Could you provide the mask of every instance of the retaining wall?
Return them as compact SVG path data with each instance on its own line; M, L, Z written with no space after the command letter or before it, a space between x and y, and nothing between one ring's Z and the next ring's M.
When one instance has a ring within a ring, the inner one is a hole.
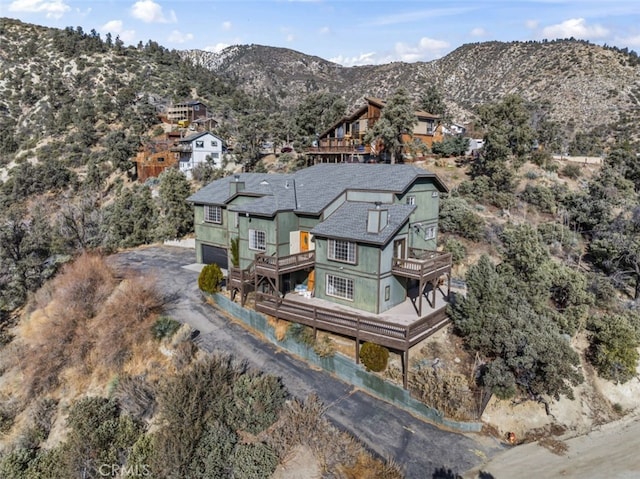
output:
M371 394L411 412L432 422L463 432L480 432L483 423L475 422L464 422L448 419L438 410L427 406L411 397L409 392L401 387L388 381L373 373L367 371L363 366L348 358L338 353L328 357L320 357L309 347L289 338L279 341L275 338L275 332L263 315L253 310L244 308L233 302L227 297L221 294L209 295L214 300L218 307L236 318L262 335L271 342L280 348L286 350L312 364L332 373L344 381L364 390Z

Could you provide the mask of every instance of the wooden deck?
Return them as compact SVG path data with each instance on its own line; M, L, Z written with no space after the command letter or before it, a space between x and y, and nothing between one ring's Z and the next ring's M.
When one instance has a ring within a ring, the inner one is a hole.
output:
M271 278L275 278L281 275L307 268L313 268L315 265L315 251L306 251L299 253L281 257L269 256L261 254L257 255L254 262L256 273L259 275Z
M427 282L431 282L443 275L451 273L452 257L451 253L443 253L442 252L428 252L416 253L417 258L409 258L405 259L399 258L393 258L392 269L393 274Z
M366 313L354 313L337 308L317 306L311 301L302 302L298 300L277 297L259 292L256 295L256 311L282 319L306 325L314 329L336 333L363 341L370 341L400 351L405 351L437 331L449 322L445 307L439 308L420 318L416 316L416 320L408 324L380 319Z

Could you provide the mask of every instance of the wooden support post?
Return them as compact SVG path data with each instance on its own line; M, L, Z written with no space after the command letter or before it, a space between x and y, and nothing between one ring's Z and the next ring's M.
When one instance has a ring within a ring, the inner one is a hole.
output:
M436 306L436 291L438 280L437 278L432 281L432 308L435 308Z
M357 319L356 334L356 364L359 364L359 350L360 342L359 338L360 324L360 318L358 315Z
M418 316L422 318L422 304L423 288L423 286L424 288L422 276L419 281L419 297Z
M317 326L317 310L316 306L313 306L313 329L314 339L316 338Z
M408 380L409 358L409 353L408 344L404 347L406 348L402 356L402 365L403 383L403 387L405 390L408 389Z
M447 275L448 284L447 293L447 299L449 302L451 295L451 272L448 272Z

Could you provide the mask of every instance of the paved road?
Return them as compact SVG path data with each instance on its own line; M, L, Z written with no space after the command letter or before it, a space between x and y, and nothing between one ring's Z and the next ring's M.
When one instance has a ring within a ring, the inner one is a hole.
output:
M216 309L204 302L197 287L197 272L183 267L196 261L193 249L165 246L155 246L120 253L110 258L114 265L146 273L152 272L165 293L172 298L166 313L175 319L189 324L200 332L199 343L202 348L210 352L217 350L228 353L266 372L281 377L290 394L302 399L315 393L326 406L326 415L333 423L357 437L383 458L393 458L400 464L404 465L407 478L454 478L454 475L438 474L442 470L460 474L478 465L501 450L498 442L473 434L465 435L442 430L413 416L407 412L361 391L325 372L312 369L305 363L271 344L259 339L239 324L218 313Z

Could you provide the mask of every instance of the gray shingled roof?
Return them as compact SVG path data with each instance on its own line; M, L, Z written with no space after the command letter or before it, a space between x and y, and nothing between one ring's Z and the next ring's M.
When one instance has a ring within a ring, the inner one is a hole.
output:
M188 143L193 141L198 138L206 135L209 134L221 141L222 141L219 137L212 133L208 131L204 131L206 132L197 132L190 135L184 137L179 140L179 142L184 143Z
M350 240L361 243L385 245L394 237L396 233L406 222L416 206L403 204L395 204L381 205L380 209L388 211L388 223L379 233L367 233L368 212L376 207L369 202L345 202L325 220L312 229L311 233L316 236Z
M439 191L444 192L448 191L446 187L436 175L414 165L356 164L321 164L298 171L292 174L241 173L238 180L245 183L244 194L259 196L256 200L231 207L230 210L259 215L271 216L279 211L294 210L299 214L319 215L327 206L346 190L379 191L397 193L402 193L419 177L432 178ZM229 185L235 178L231 176L214 181L189 197L187 201L199 204L226 205L233 197ZM263 185L259 184L264 180L269 184Z

